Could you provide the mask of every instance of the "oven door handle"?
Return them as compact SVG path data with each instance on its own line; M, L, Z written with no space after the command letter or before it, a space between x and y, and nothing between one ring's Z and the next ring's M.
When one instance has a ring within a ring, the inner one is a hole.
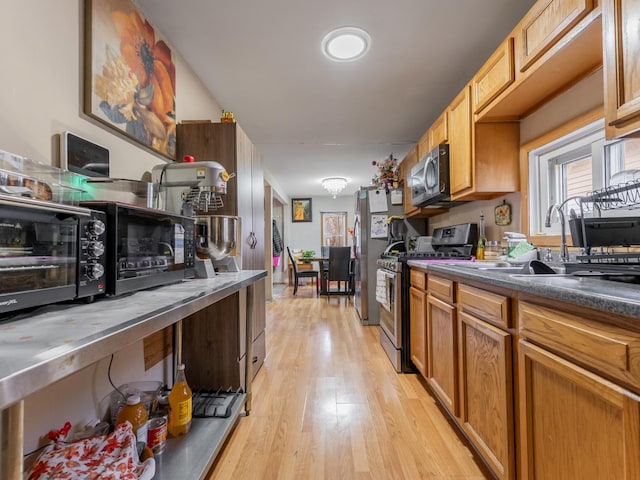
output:
M17 206L42 211L48 211L63 214L72 214L80 216L90 216L90 210L86 208L60 204L55 204L45 201L38 200L27 197L20 197L0 194L0 205Z

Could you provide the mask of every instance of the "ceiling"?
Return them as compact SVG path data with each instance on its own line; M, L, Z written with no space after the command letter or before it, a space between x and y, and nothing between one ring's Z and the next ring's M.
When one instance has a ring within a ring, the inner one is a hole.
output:
M189 64L223 109L233 111L236 119L261 152L265 166L281 189L281 193L290 197L327 195L319 183L323 177L346 176L350 183L342 194L351 194L362 185L368 185L376 171L371 161L383 160L391 154L400 160L468 81L533 4L535 0L276 0L264 1L234 0L135 0L149 20ZM331 62L320 50L321 39L331 30L340 26L359 26L372 36L370 51L357 62Z

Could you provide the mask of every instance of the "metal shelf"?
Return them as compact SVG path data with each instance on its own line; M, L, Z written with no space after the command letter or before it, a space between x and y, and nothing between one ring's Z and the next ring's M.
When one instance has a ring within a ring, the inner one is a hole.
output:
M198 479L204 479L221 450L224 443L239 419L246 401L246 394L242 394L232 407L232 415L228 418L194 418L189 433L184 436L168 439L166 450L160 454L155 456L156 464L156 472L153 480Z

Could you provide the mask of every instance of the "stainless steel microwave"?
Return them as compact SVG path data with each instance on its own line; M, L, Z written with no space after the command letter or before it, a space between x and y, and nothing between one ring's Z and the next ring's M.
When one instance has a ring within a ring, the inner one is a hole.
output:
M411 197L412 205L420 207L448 207L463 203L450 201L449 158L449 144L440 144L422 157L418 163L411 170L407 182L411 189Z

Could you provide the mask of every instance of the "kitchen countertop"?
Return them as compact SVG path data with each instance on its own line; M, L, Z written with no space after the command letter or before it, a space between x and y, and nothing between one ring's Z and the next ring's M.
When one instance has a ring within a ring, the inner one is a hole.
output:
M221 273L210 279L193 279L121 296L101 298L90 304L69 303L49 305L32 311L3 318L0 322L0 411L38 390L59 380L155 332L175 323L193 313L230 295L266 276L266 270L246 270L234 273Z
M555 299L578 305L612 313L633 317L640 318L640 288L636 285L607 280L602 280L595 277L584 277L568 275L516 275L494 270L484 270L459 263L431 263L419 260L409 260L407 265L437 272L455 275L459 277L474 280L501 287Z

